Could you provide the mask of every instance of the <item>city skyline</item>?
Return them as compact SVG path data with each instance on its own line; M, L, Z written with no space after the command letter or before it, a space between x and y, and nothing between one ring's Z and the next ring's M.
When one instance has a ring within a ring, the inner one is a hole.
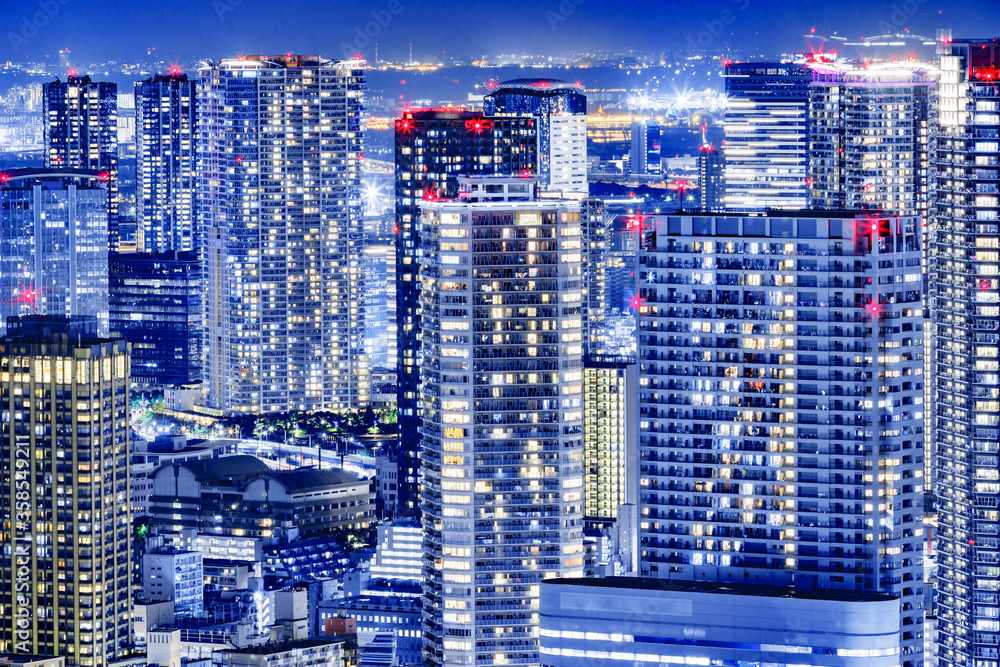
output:
M9 53L0 62L0 317L0 467L0 667L316 667L690 665L725 667L999 667L1000 630L1000 36L1000 1L953 8L916 0L885 4L718 0L702 3L584 0L487 0L478 3L185 0L164 7L84 0L31 0L0 20Z

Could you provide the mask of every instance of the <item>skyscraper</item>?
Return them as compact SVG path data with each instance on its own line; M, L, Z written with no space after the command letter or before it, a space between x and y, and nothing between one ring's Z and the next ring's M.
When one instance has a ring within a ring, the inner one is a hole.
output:
M814 77L810 85L809 122L810 191L811 205L817 208L878 211L886 215L926 215L930 196L930 172L929 153L935 119L937 68L926 63L911 62L874 64L832 63L819 60L808 65Z
M631 146L629 156L629 170L631 174L640 175L660 175L662 172L660 160L661 156L661 142L660 125L648 121L633 122L631 129Z
M735 63L726 65L725 78L727 105L725 116L725 166L726 208L732 210L760 210L766 208L806 208L809 198L808 130L807 125L810 73L804 64L772 63Z
M649 220L655 233L640 256L642 294L634 304L639 316L640 410L640 529L642 574L653 577L857 589L900 597L902 666L920 667L923 647L923 335L920 216L877 218L851 212L797 212L783 217L658 216Z
M363 351L363 296L361 287L362 205L360 189L362 148L361 119L365 79L361 62L325 60L317 56L288 55L247 57L202 63L197 91L200 243L205 269L205 382L210 406L232 414L295 410L341 410L365 405L367 373Z
M371 368L395 371L397 358L395 248L390 244L380 244L370 243L365 245L363 258L364 274L364 348Z
M6 518L0 530L0 651L66 656L66 664L99 667L121 657L131 641L131 521L129 505L128 351L123 341L97 338L94 318L29 317L11 319L6 337L0 340L0 473L4 487L0 497L0 514Z
M136 207L140 250L147 252L188 251L196 248L196 190L198 175L196 152L196 86L185 74L173 71L168 75L159 75L135 84L136 122Z
M91 81L89 76L80 77L71 72L66 82L56 81L43 85L43 113L45 149L44 166L50 169L64 169L69 168L94 170L105 175L108 182L108 248L112 251L118 250L118 171L117 84Z
M722 212L725 208L723 203L725 194L724 165L724 153L711 144L703 143L699 148L698 164L699 178L698 185L699 209L703 212Z
M132 382L141 385L159 387L199 382L202 370L201 349L203 337L201 318L203 310L203 277L197 251L165 253L113 253L109 258L109 328L114 336L123 338L132 345L131 354Z
M537 607L541 579L583 573L582 515L583 398L582 393L581 238L579 202L563 200L532 200L533 181L514 178L468 179L458 201L424 203L421 225L421 304L423 311L423 355L421 393L424 398L421 503L424 531L424 653L427 664L538 664Z
M934 322L934 450L936 469L934 488L938 511L938 660L941 667L990 666L997 662L1000 639L1000 602L998 598L1000 551L1000 487L997 483L1000 385L997 369L1000 289L1000 215L998 162L1000 158L1000 45L994 40L945 40L941 43L940 129L936 144L937 190L933 220L932 311Z
M0 174L0 333L4 330L6 318L19 315L45 314L53 316L91 316L97 318L99 334L106 335L108 331L108 178L105 173L78 169L21 169Z
M576 196L585 196L590 192L587 179L586 100L581 84L549 79L517 79L500 83L487 84L491 92L484 97L483 108L487 116L517 115L535 117L538 122L537 145L539 184L542 190Z
M638 494L637 462L638 458L637 387L637 365L634 357L603 355L588 355L584 360L584 511L586 519L609 520L617 519L619 506L626 503L637 504Z
M408 110L395 124L396 206L396 243L398 386L397 405L400 440L397 458L399 465L400 513L417 515L419 505L417 480L420 422L418 400L420 336L418 226L421 201L456 197L458 193L458 177L466 175L533 175L537 168L537 120L530 117L485 118L481 113L456 109Z

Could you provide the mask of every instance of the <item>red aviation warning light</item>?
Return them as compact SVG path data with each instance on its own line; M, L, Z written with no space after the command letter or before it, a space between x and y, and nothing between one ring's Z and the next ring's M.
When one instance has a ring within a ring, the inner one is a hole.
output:
M638 291L626 289L624 292L623 300L626 304L626 307L635 315L640 315L643 313L643 309L647 306L646 298L642 296Z
M20 306L31 308L35 313L39 313L38 304L38 299L40 295L49 291L48 289L37 289L33 283L29 283L28 285L20 284L16 291L13 298L6 300L7 303L14 303Z
M395 127L396 131L408 136L412 134L413 130L413 122L411 118L404 118L395 121Z
M864 306L866 316L870 316L873 322L880 320L884 313L884 306L876 301L870 300Z
M485 130L492 128L492 121L482 118L476 118L472 119L465 120L465 129L478 135L482 133Z
M633 232L641 232L644 227L644 223L641 214L636 214L635 216L627 219L626 224L626 231Z

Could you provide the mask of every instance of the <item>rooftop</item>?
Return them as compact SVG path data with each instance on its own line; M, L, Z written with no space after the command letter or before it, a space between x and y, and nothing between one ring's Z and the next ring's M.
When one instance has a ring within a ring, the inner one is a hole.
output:
M274 473L270 476L272 480L282 484L288 492L295 492L318 488L326 488L331 486L357 483L360 479L355 475L345 470L323 470L312 468L301 468L290 471Z
M867 602L896 600L895 596L872 592L817 588L802 588L739 583L711 582L622 577L608 577L606 578L576 578L543 580L542 585L556 584L578 586L589 586L627 590L657 590L675 592L704 593L714 594L823 600L851 602Z
M198 480L217 480L222 478L231 477L249 476L268 473L271 469L262 461L252 456L246 455L236 455L223 457L184 462L176 464L187 468Z
M519 78L490 85L490 93L525 91L529 92L550 94L567 91L582 93L584 89L580 84L572 83L566 81L551 79Z
M343 637L330 636L322 639L308 639L292 641L271 643L240 648L228 649L222 652L229 653L235 653L259 655L269 655L286 652L323 646L332 646L341 644L347 638Z

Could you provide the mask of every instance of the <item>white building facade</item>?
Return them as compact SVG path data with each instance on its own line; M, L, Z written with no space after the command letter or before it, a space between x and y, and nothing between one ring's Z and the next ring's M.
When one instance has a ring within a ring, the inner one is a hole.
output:
M483 178L463 182L459 201L425 203L422 218L421 304L423 309L423 359L421 391L423 401L422 502L424 529L424 661L433 665L537 664L538 584L549 577L583 575L583 429L580 203L566 200L532 200L533 183L527 179Z
M362 235L361 163L364 72L361 63L324 60L316 56L250 57L201 63L198 89L199 225L205 272L205 381L209 406L230 414L301 410L343 410L367 403L367 363L363 350Z
M899 600L884 594L824 589L806 590L782 587L678 581L637 578L610 578L543 582L540 611L541 663L544 667L587 667L598 664L608 667L643 667L657 665L711 665L719 667L745 667L749 665L793 665L804 667L898 667L900 660L899 634L900 630Z
M640 542L642 575L664 578L842 588L887 593L900 598L902 665L922 665L923 584L922 580L923 490L923 330L919 217L876 219L860 214L795 212L786 217L658 216L648 221L656 232L640 255L642 301L638 302L640 378Z

